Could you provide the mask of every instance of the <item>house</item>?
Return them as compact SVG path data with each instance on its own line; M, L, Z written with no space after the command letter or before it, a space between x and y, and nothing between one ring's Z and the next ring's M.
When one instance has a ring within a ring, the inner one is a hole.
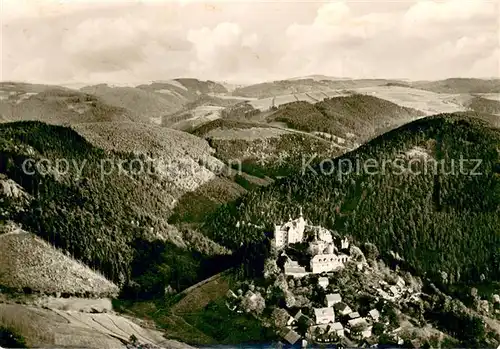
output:
M404 288L406 284L404 280L401 276L398 276L398 277L396 285L401 289L403 289Z
M377 309L373 309L369 311L369 315L372 320L376 322L380 319L380 314L378 310Z
M340 315L343 316L350 314L352 311L352 310L346 303L342 302L335 304L334 308L335 308Z
M322 288L326 289L329 284L329 281L327 277L321 277L318 279L318 283Z
M315 308L314 311L316 322L316 324L327 324L335 322L335 317L333 308L329 307L324 307L326 308Z
M339 322L336 322L332 324L331 323L330 330L331 331L337 334L337 336L341 338L344 337L344 329L343 325Z
M285 336L284 335L284 340L286 340L289 344L294 345L301 337L298 333L293 330L289 330Z
M381 289L378 288L376 289L377 291L382 297L383 298L387 300L391 300L393 297L388 294L388 293Z
M289 327L295 324L296 322L295 318L289 315L289 317L287 321L286 326Z
M328 307L332 307L336 304L341 302L342 300L342 298L340 294L339 293L336 293L332 294L328 294L326 295L327 305Z
M313 321L307 316L303 314L301 310L300 309L294 317L295 321L298 323L299 321L303 321L309 326L313 324Z
M308 274L308 273L303 266L302 268L297 262L290 259L288 259L285 263L284 267L284 271L285 275L289 275L295 277L302 277Z
M291 220L285 224L281 225L275 225L274 237L273 241L274 245L277 249L280 249L286 246L286 245L301 242L303 241L306 222L303 217L301 208L300 217L297 219Z
M310 262L310 267L313 273L316 274L334 271L343 268L345 263L349 260L349 256L345 255L346 254L337 255L333 253L326 254L318 254L313 257Z
M398 297L399 295L399 291L397 287L395 286L390 286L389 289L392 293L394 297Z
M354 319L360 318L360 314L357 312L352 312L348 314L348 316L351 320Z

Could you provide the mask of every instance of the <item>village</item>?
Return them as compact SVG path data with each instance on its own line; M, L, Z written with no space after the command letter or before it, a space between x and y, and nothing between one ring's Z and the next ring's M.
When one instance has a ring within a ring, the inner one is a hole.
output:
M420 301L418 285L410 285L400 276L385 270L381 272L376 265L370 266L360 249L352 244L349 239L319 226L310 225L304 218L301 209L299 218L275 226L272 242L273 258L267 261L264 272L268 285L257 285L252 282L244 284L237 290L230 290L227 295L226 305L231 311L251 313L260 319L268 326L274 327L285 345L304 347L321 344L341 344L351 346L375 345L381 341L401 346L405 341L398 335L401 328L395 304L411 304L417 308ZM380 277L385 273L388 277Z

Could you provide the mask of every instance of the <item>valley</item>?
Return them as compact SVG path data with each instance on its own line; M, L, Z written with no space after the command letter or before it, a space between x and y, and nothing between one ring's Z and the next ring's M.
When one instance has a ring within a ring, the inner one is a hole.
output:
M363 309L377 304L365 299L379 281L398 275L419 282L425 293L420 314L405 302L380 311L395 322L394 311L403 331L396 336L397 325L386 331L390 339L378 332L357 343L381 344L388 339L414 346L438 342L442 345L493 345L499 338L498 279L499 253L499 111L494 83L464 82L430 83L377 79L353 79L315 78L294 79L230 88L219 82L188 79L158 81L132 87L89 85L78 90L57 86L7 82L0 84L0 246L4 252L0 258L1 328L20 335L27 345L109 347L149 345L172 348L220 344L273 343L284 340L283 326L272 323L270 316L279 309L292 313L308 305L283 306L288 293L310 299L319 308L323 301L313 278L303 290L287 276L264 277L274 223L285 221L302 207L305 215L319 225L353 241L368 261L361 272L353 263L343 273L327 275L352 307ZM481 160L481 176L451 176L441 173L411 173L426 166L424 160L449 162L462 156ZM226 306L228 291L252 287L265 295L267 307L263 314L232 311ZM386 174L352 173L342 167L345 162L370 161L403 165L407 173L396 174L394 164ZM488 325L476 342L460 334L455 326L467 326L481 320ZM486 281L492 289L478 296L468 296L471 291ZM63 174L54 165L63 159L71 164ZM465 295L457 295L454 287L464 287ZM380 251L373 257L366 244ZM37 165L25 171L26 160ZM446 313L435 312L445 306Z

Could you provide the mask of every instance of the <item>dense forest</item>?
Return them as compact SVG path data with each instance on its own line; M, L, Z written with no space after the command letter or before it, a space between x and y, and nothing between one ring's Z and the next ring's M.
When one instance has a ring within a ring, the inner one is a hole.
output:
M319 224L363 242L369 241L375 244L383 254L398 253L418 274L449 283L500 278L500 132L484 121L465 114L446 114L418 120L378 137L354 151L333 161L315 165L299 175L277 181L272 185L250 193L236 202L225 205L209 218L204 226L205 233L226 246L234 248L266 239L274 224L297 214L301 205L306 217L314 224ZM347 161L361 165L361 171L347 171ZM380 166L385 161L385 168L367 169L362 165L374 162ZM261 230L240 222L249 222L267 227ZM464 162L460 169L460 159L471 159Z

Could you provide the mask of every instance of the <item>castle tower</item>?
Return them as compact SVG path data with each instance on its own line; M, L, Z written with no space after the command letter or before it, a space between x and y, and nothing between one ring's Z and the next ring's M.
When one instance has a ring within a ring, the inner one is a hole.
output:
M329 254L333 254L334 252L334 245L333 243L329 243L327 249L327 253Z

